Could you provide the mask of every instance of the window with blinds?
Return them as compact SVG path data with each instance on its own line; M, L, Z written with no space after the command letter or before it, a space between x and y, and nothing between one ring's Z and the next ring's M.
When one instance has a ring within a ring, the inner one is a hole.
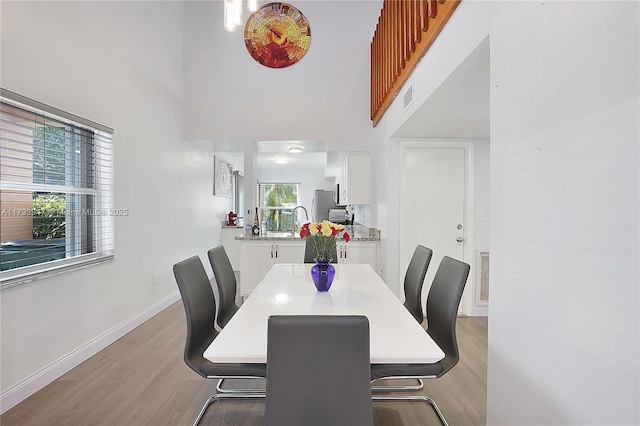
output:
M258 206L262 213L261 217L266 221L266 231L287 231L295 227L295 221L293 217L293 209L300 204L300 183L258 183Z
M114 247L114 217L129 215L126 209L113 209L113 160L112 129L73 115L6 90L0 90L0 286L7 286L88 264L112 259Z

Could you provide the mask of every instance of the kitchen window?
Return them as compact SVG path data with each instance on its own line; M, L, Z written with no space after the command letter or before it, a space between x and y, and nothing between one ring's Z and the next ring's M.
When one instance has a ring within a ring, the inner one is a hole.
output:
M260 219L266 219L266 230L271 232L276 231L290 231L294 225L292 213L294 208L300 204L300 183L258 183L258 206L261 213Z
M89 264L113 259L114 241L114 217L129 215L125 209L113 209L113 162L112 129L2 89L0 103L0 286L8 286Z

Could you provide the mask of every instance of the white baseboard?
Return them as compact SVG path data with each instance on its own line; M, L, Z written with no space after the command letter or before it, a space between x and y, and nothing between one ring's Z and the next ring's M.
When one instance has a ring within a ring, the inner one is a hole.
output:
M19 383L4 391L0 395L0 414L10 409L56 379L108 346L180 299L179 291L175 291L156 303L145 309L134 316L60 358L48 366L35 373Z

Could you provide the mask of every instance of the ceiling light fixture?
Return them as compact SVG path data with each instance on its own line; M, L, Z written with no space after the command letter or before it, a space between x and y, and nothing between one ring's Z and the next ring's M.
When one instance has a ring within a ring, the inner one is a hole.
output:
M291 153L296 153L294 154L300 153L304 150L303 149L301 146L297 145L291 145L288 147L288 151Z
M277 155L273 157L274 162L277 164L285 164L289 162L290 161L289 157L282 155Z

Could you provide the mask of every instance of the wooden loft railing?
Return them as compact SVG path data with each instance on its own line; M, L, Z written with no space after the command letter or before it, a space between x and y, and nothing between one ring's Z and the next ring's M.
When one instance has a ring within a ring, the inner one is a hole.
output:
M419 61L432 44L459 4L463 0L384 0L383 5L371 45L371 72L370 115L375 127L391 104Z

